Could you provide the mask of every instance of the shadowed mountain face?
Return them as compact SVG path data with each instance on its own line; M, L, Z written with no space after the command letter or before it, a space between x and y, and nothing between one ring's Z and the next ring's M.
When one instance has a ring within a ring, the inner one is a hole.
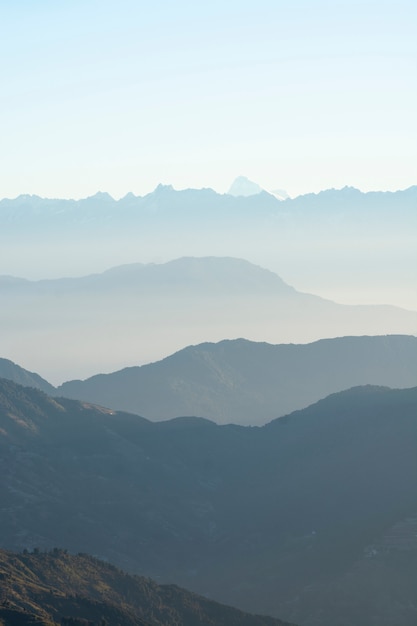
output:
M417 382L417 338L410 336L385 336L381 337L347 337L322 340L308 345L274 345L250 342L242 339L189 347L159 362L139 367L127 368L109 375L98 375L84 381L70 381L59 387L55 394L101 404L108 407L135 412L157 421L181 415L198 415L222 424L229 423L259 425L288 412L305 407L329 394L354 386L369 384L397 387L411 387Z
M273 273L241 260L226 258L184 258L161 265L135 265L116 268L102 274L82 278L33 282L12 280L0 281L0 341L4 354L40 373L53 383L75 377L82 378L104 371L159 359L190 344L243 337L253 341L306 343L325 337L376 334L415 334L417 327L417 313L387 306L344 306L310 295L298 292Z
M262 427L218 426L204 419L184 418L158 423L71 400L50 398L39 392L3 380L0 384L0 516L3 546L12 549L62 546L104 557L128 570L152 576L161 582L173 582L252 612L272 614L299 624L330 626L336 623L348 626L412 626L417 618L414 606L417 518L417 389L393 390L365 386L340 393Z
M267 617L253 616L223 605L218 604L174 586L160 586L148 579L136 576L129 576L115 567L84 554L72 556L56 548L49 553L17 554L0 550L0 624L7 626L45 626L57 624L68 626L176 626L287 626L282 621Z

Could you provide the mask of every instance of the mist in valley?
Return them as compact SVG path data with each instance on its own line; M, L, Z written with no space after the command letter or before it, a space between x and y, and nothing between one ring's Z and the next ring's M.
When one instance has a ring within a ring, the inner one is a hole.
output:
M417 93L414 85L416 7L403 0L396 4L259 1L198 4L160 0L150 6L137 1L49 3L10 3L0 9L4 57L0 160L0 624L164 626L412 626L416 623L417 519L416 483L417 435L417 194L415 163Z

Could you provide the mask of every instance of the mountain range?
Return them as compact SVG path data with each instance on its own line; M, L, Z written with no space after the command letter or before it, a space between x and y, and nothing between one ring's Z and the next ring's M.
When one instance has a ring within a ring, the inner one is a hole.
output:
M0 280L0 339L3 357L23 364L55 384L71 378L85 378L97 373L158 360L189 345L244 337L252 341L267 341L271 343L306 343L325 337L356 335L414 334L417 328L417 313L390 306L348 306L296 291L274 273L239 259L210 257L206 258L183 258L163 264L135 264L114 268L103 273L77 278L31 281L7 277Z
M84 381L69 381L54 390L53 394L92 402L112 408L140 414L154 421L173 418L179 415L196 415L210 419L220 424L230 423L260 425L296 409L301 409L332 393L355 386L369 384L396 387L412 387L417 381L417 338L412 336L378 336L374 337L348 337L328 339L305 345L274 345L252 342L242 339L188 347L158 362L140 367L133 367L105 375L97 375Z
M366 193L348 187L289 199L283 191L268 193L241 176L223 196L210 189L177 191L163 184L143 198L130 194L117 201L104 192L79 201L24 196L0 201L0 389L0 532L0 625L99 626L278 624L280 618L304 626L416 626L415 596L417 564L417 331L416 268L417 186L393 193ZM242 613L213 601L238 606Z
M51 398L39 391L0 380L0 517L3 547L12 550L66 548L72 552L91 552L129 571L155 578L160 583L174 583L253 613L271 614L301 625L382 626L411 626L417 620L414 599L417 556L417 389L391 390L380 387L361 387L334 394L309 407L261 427L219 426L207 420L189 417L154 423L136 416L69 399Z
M414 210L417 192L417 186L394 192L382 192L378 191L364 193L352 187L347 186L339 190L333 189L280 200L244 177L239 177L232 186L228 194L218 194L211 188L176 190L170 185L160 185L152 192L142 197L129 193L118 201L107 193L99 192L93 196L79 200L42 198L35 195L21 195L14 199L3 198L0 202L0 216L2 225L8 228L10 233L17 228L42 227L46 225L52 230L58 226L94 222L94 227L100 226L103 217L117 225L120 217L130 221L151 217L156 213L172 219L186 216L193 221L197 219L206 221L211 211L217 217L257 217L269 217L290 212L310 214L315 208L316 212L311 218L323 217L332 213L340 217L349 211L357 217L361 214L364 220L368 217L364 212L372 212L384 219L397 207L398 212L397 219ZM243 193L235 194L233 190L235 184L242 185L246 183L250 186L251 193L247 195ZM393 222L395 216L391 215Z
M83 381L78 380L68 381L56 388L43 378L6 359L0 359L0 376L25 386L39 389L52 396L60 396L92 402L114 409L123 410L143 415L155 422L183 415L196 415L210 419L219 424L226 423L260 425L290 411L303 408L327 395L353 386L369 384L401 388L411 387L417 380L417 338L412 336L388 335L381 336L345 337L321 340L312 344L290 344L274 345L239 339L190 346L160 361L141 366L126 368L110 374L99 374Z
M144 198L129 194L117 201L104 192L82 200L43 199L36 196L24 196L0 201L0 224L1 274L34 278L79 275L138 260L161 262L184 256L226 256L242 257L282 274L287 281L301 289L350 303L389 303L417 309L413 286L417 280L415 247L417 186L398 192L377 192L363 193L351 187L280 200L264 191L248 197L217 193L210 189L176 191L172 187L160 185Z

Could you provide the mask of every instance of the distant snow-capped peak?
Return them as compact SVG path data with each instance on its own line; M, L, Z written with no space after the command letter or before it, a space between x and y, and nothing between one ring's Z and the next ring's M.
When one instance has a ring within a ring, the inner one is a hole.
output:
M265 191L276 197L279 200L284 200L290 197L285 190L280 189L278 190L268 191L262 188L261 186L244 176L240 176L235 179L230 188L228 192L229 195L238 196L243 196L247 197L249 196L256 195Z

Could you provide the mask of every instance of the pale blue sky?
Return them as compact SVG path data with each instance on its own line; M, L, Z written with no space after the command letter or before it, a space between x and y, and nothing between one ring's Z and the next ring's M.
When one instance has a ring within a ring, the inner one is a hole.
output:
M413 0L384 1L276 0L205 2L178 0L132 1L60 0L0 1L1 102L0 197L14 197L24 192L49 197L86 197L101 189L118 198L130 191L142 195L153 190L159 182L179 187L211 187L224 193L237 175L245 175L268 189L284 188L292 195L350 184L364 190L405 188L416 183L417 119L416 45L417 3Z

